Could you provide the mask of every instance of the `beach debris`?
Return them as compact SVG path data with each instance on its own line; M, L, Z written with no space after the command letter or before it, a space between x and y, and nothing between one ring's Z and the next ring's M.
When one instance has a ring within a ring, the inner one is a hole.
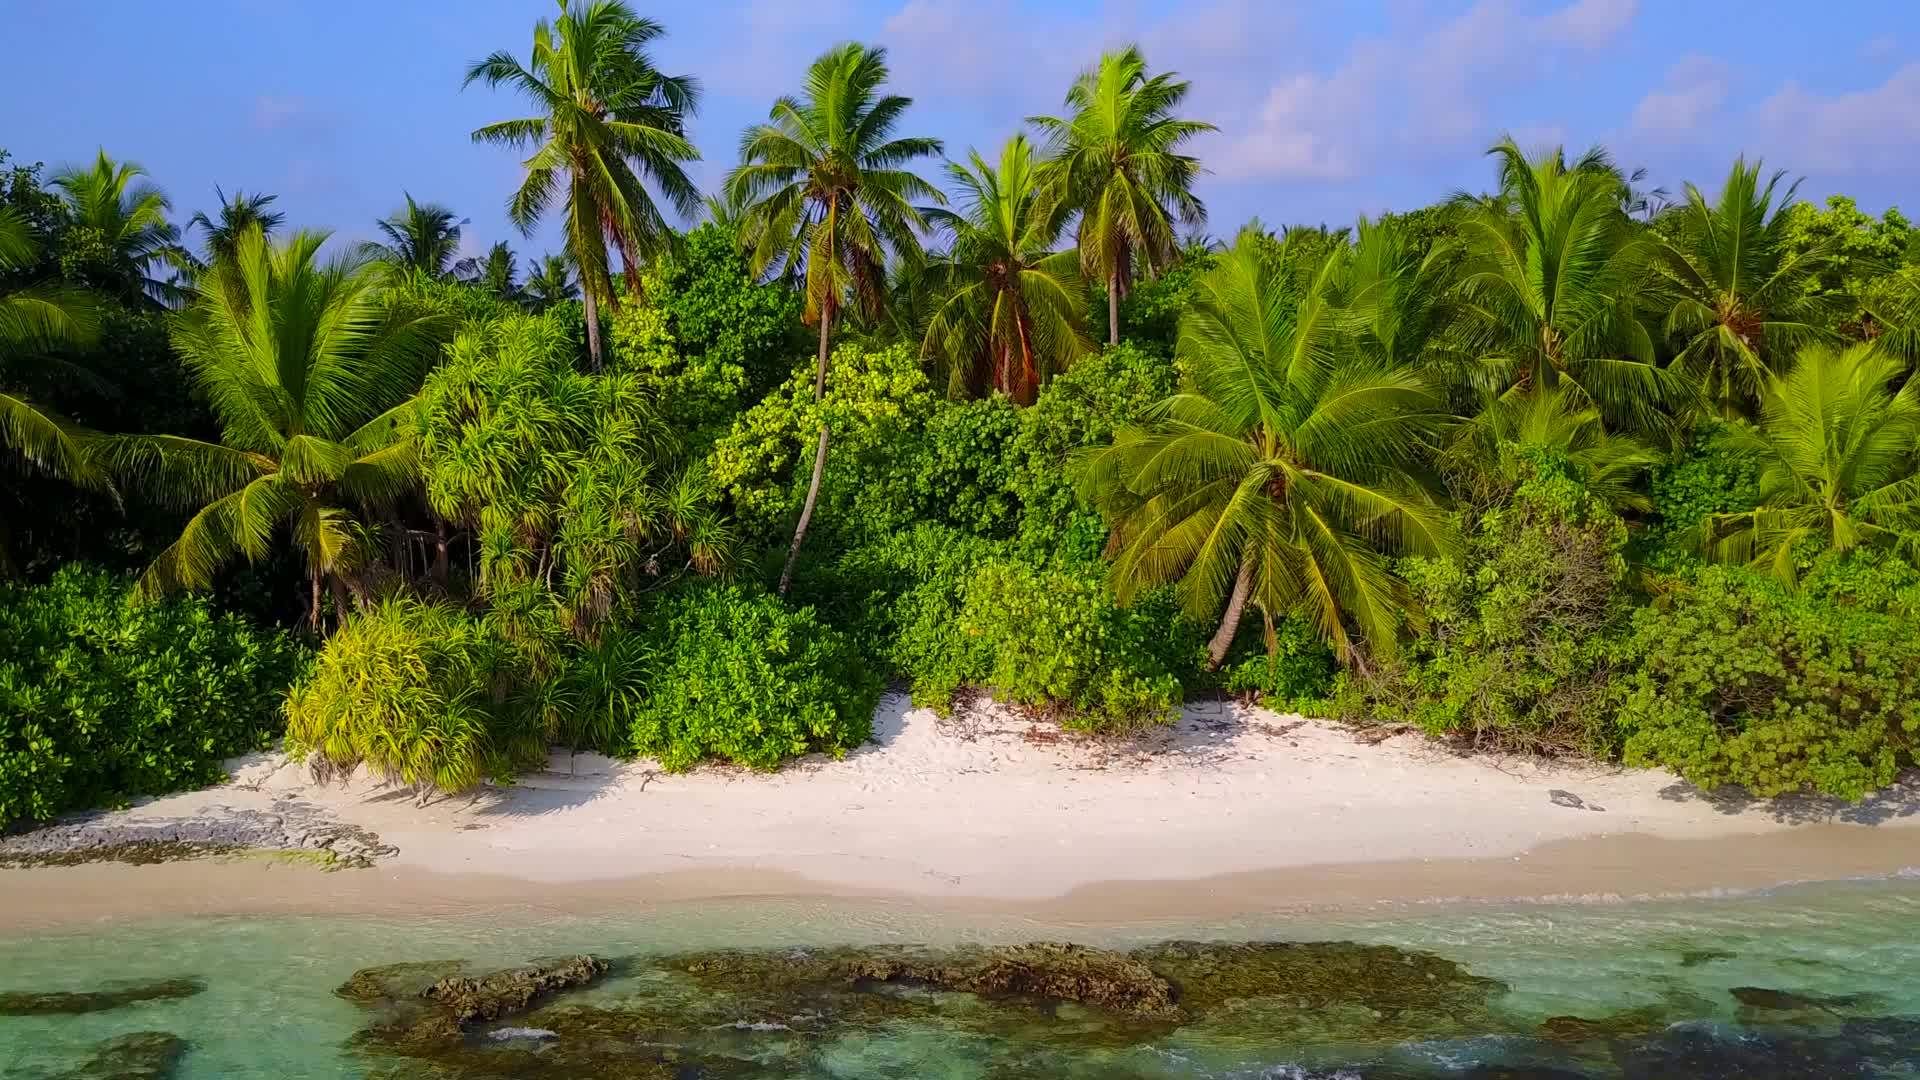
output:
M475 977L452 975L436 981L423 992L423 997L442 1006L456 1023L464 1025L477 1021L491 1021L525 1010L538 998L553 992L588 985L611 969L605 961L588 954L498 971Z
M176 978L143 982L123 982L88 991L38 992L0 992L0 1016L19 1016L93 1013L111 1010L142 1002L185 998L201 993L207 986L198 978Z
M1581 796L1563 789L1550 789L1549 794L1550 802L1557 806L1572 809L1584 809L1594 811L1604 811L1604 807L1584 801Z
M146 1031L125 1034L104 1040L95 1046L93 1056L78 1068L54 1075L50 1080L162 1080L173 1075L188 1048L187 1041L169 1032Z
M191 816L168 818L138 816L126 811L92 813L0 839L0 867L59 866L108 861L144 864L254 851L311 853L335 868L365 868L399 851L366 829L340 821L318 805L283 797L266 810L215 805Z

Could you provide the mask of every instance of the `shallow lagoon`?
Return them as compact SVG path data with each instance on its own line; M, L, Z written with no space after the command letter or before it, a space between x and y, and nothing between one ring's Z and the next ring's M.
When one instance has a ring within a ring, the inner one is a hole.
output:
M158 1075L111 1070L95 1053L105 1040L140 1032L171 1032L185 1042L172 1073L179 1078L576 1075L591 1031L595 1076L861 1077L1677 1077L1920 1076L1920 880L1810 885L1750 896L1627 904L1397 907L1350 915L1094 926L927 912L905 904L749 901L656 908L624 918L561 917L515 921L265 918L123 923L0 941L0 992L83 992L136 981L201 980L204 991L134 1000L94 1012L0 1016L0 1077ZM914 984L776 986L763 976L689 978L687 954L743 949L754 963L786 963L844 946L1007 944L1062 939L1165 961L1159 942L1351 942L1387 950L1298 950L1284 966L1227 973L1213 1001L1196 981L1179 1019L1118 1017L1079 1003L991 998ZM466 960L477 971L583 951L615 961L614 974L591 988L553 997L525 1015L477 1026L455 1054L405 1058L355 1040L374 1015L333 991L357 969L402 961ZM489 1029L513 1026L555 1029L559 1042L487 1039Z

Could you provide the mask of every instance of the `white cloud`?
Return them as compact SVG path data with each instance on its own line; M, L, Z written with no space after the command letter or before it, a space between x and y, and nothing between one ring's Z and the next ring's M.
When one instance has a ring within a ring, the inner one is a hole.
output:
M1731 69L1726 63L1709 57L1693 55L1681 60L1669 71L1663 88L1649 92L1636 106L1631 121L1632 130L1637 134L1664 139L1678 138L1694 134L1709 120L1718 115L1729 94Z
M1577 0L1541 14L1530 14L1514 0L1479 0L1463 12L1438 22L1422 22L1422 8L1408 4L1399 10L1404 25L1398 34L1357 41L1329 73L1295 69L1280 75L1262 90L1258 112L1222 121L1229 134L1226 150L1210 162L1223 176L1245 180L1324 180L1348 177L1377 168L1380 161L1421 153L1453 153L1477 141L1490 141L1500 130L1487 115L1494 104L1542 78L1564 75L1564 62L1609 45L1637 14L1637 0Z
M1883 173L1910 170L1920 149L1920 63L1908 63L1875 88L1822 96L1792 81L1761 103L1755 113L1759 130L1772 143L1787 149L1798 166L1840 173L1878 172Z
M1583 48L1596 48L1609 43L1629 25L1637 13L1638 0L1578 0L1571 5L1546 17L1542 28L1549 39L1560 43Z

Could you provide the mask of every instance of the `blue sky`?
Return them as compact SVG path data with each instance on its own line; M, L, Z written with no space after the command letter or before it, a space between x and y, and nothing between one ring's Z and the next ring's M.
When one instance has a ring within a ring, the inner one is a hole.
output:
M909 127L946 140L949 154L997 147L1026 114L1055 111L1069 78L1107 46L1135 40L1155 67L1178 70L1194 82L1190 113L1222 128L1194 147L1210 169L1203 186L1216 236L1257 215L1270 225L1350 221L1355 215L1424 204L1458 187L1482 188L1491 173L1480 152L1504 130L1528 144L1600 142L1671 189L1690 179L1712 192L1733 155L1743 151L1805 178L1804 195L1848 192L1873 211L1898 203L1920 213L1920 0L1852 0L1830 5L1764 0L1346 0L710 0L697 4L635 3L670 29L658 52L663 68L700 77L707 97L694 134L706 157L693 174L708 186L734 162L738 136L826 45L853 37L889 47L897 90L917 98ZM552 0L96 0L6 0L10 92L0 103L0 144L20 159L58 164L90 157L97 147L144 164L174 199L180 219L213 203L213 185L278 192L293 221L359 239L409 191L469 215L468 249L506 238L523 252L558 247L554 228L523 240L506 225L503 205L519 174L511 152L469 144L467 132L484 122L523 114L522 101L481 88L459 89L465 64L499 47L526 56L534 21L554 10Z

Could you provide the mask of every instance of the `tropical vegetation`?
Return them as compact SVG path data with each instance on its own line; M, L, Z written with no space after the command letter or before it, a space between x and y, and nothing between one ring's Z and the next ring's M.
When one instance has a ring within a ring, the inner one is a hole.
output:
M1072 81L1061 116L1035 117L998 148L947 162L875 46L833 47L741 137L738 161L704 200L688 174L700 87L652 60L664 28L614 0L566 0L535 26L527 60L502 50L472 65L466 81L519 94L529 111L472 133L522 155L506 218L524 232L557 215L561 250L536 256L413 194L364 248L291 225L271 192L234 189L183 226L139 167L106 155L53 173L0 156L0 814L0 823L209 779L218 757L280 733L323 772L366 766L428 796L536 767L556 744L685 768L716 759L758 768L859 747L889 681L939 711L983 696L1096 736L1163 723L1194 697L1227 694L1473 747L1671 767L1698 784L1863 796L1915 761L1920 600L1920 231L1897 213L1799 201L1795 183L1747 158L1669 203L1602 152L1491 146L1486 190L1338 227L1244 225L1228 244L1181 231L1205 222L1187 80L1122 47Z

